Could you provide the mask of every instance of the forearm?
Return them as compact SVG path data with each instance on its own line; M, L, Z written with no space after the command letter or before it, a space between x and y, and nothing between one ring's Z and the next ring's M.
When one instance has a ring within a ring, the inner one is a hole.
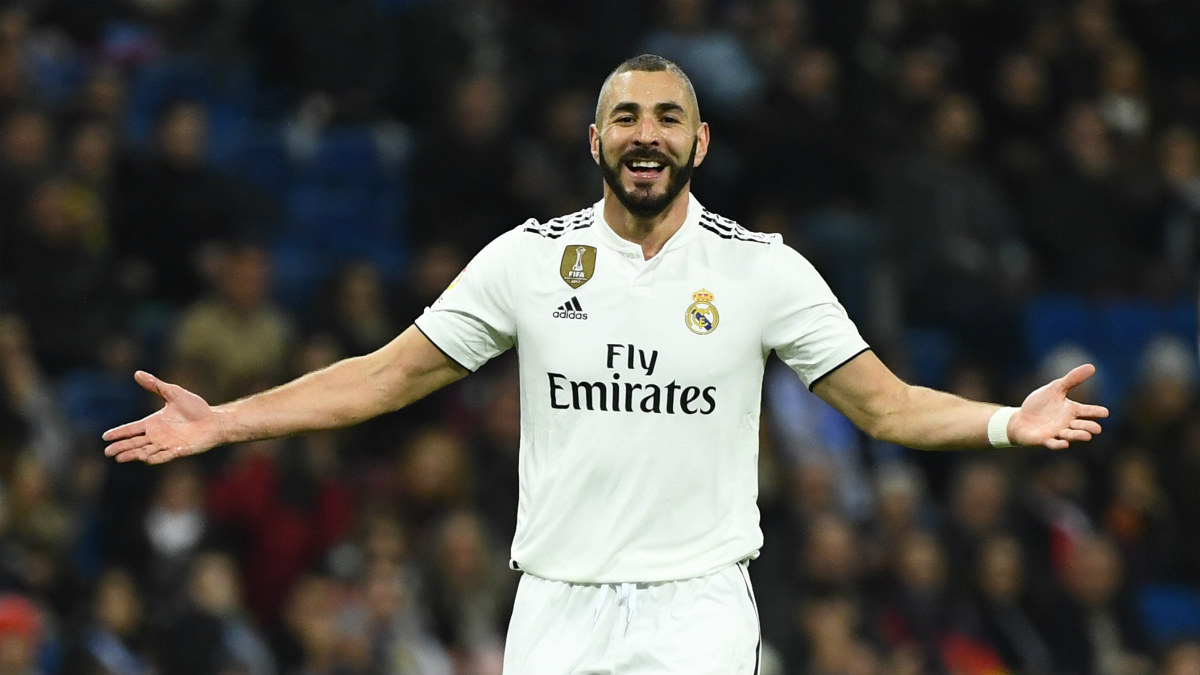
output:
M353 425L405 406L466 374L465 370L449 361L414 328L410 328L390 343L373 353L343 360L280 386L215 408L220 436L218 444L235 443Z
M854 424L874 438L917 449L928 450L989 448L987 429L990 418L1000 405L969 400L949 393L904 383L882 364L873 352L865 352L829 375L814 388L814 392L848 417Z
M388 411L378 386L372 384L369 367L361 357L355 357L307 374L284 385L242 399L214 407L221 436L217 444L238 443L317 430L349 426Z
M918 386L904 386L892 403L863 425L873 437L907 447L925 450L980 449L989 447L987 428L990 418L1000 406L966 399L949 393Z

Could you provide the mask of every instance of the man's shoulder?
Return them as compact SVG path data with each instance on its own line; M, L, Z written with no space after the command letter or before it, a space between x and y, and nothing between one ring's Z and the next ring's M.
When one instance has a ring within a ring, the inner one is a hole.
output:
M568 233L588 228L594 224L594 206L589 206L572 213L560 216L544 221L531 218L517 228L518 232L535 235L545 239L557 239Z
M780 235L753 231L746 228L733 220L710 211L706 208L702 208L697 224L711 236L731 242L742 242L755 245L769 245L782 241Z

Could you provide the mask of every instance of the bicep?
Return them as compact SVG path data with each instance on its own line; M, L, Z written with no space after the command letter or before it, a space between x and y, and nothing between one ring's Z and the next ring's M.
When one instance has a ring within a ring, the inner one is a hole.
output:
M888 419L903 409L909 387L886 366L872 350L863 352L820 379L813 387L812 391L848 418L857 426L873 436L878 436Z

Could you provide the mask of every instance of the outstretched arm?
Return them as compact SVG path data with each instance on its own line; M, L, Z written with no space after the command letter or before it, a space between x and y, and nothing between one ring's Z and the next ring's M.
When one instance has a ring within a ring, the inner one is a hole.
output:
M466 375L468 371L447 357L413 326L386 345L369 354L348 358L270 390L218 406L211 406L196 394L139 370L134 377L141 386L163 398L166 406L147 417L106 431L102 438L109 443L104 453L120 462L139 460L154 464L205 451L214 446L352 425L403 407Z
M989 446L987 429L990 418L1001 406L966 399L944 392L904 383L881 362L873 352L868 350L819 381L813 391L873 437L908 447L928 450L985 448ZM1104 406L1077 403L1067 398L1069 391L1085 381L1096 371L1093 365L1080 366L1030 393L1008 422L1007 434L1012 444L1064 449L1074 442L1088 441L1102 430L1098 420L1109 416Z

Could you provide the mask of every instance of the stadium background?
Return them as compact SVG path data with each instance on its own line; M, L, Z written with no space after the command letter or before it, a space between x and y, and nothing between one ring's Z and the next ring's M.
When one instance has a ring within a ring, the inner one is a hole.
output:
M229 448L155 469L104 461L100 431L155 408L130 377L139 366L222 401L382 344L410 322L486 240L530 217L545 219L594 202L601 185L584 143L601 79L620 60L647 50L677 60L692 76L715 141L693 187L705 205L754 229L779 232L817 264L880 355L907 379L1014 405L1030 387L1090 359L1101 372L1080 396L1114 410L1102 438L1067 452L924 454L868 441L772 363L765 390L761 504L767 545L753 568L766 642L764 673L1200 673L1200 442L1196 354L1197 237L1200 206L1200 4L1187 0L690 0L587 2L562 0L7 0L0 7L0 671L15 673L496 673L515 576L504 565L516 504L517 391L508 357L412 408L354 429Z

